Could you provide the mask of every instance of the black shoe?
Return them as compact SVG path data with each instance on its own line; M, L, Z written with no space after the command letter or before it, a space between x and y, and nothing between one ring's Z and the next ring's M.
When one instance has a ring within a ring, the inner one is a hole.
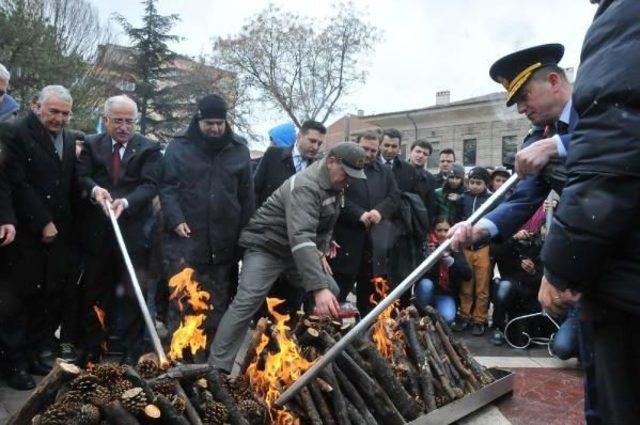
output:
M452 323L451 328L454 332L461 332L465 330L468 327L469 323L468 319L462 318L459 317Z
M499 346L503 345L504 341L504 335L502 331L498 329L494 329L492 333L490 338L490 342L494 345Z
M472 327L472 335L477 336L481 336L485 334L486 328L485 324L478 323L474 323Z
M51 371L52 367L44 362L40 359L32 360L29 364L28 370L31 374L39 376L45 376Z
M35 382L32 376L29 374L24 366L11 366L6 370L5 377L7 384L12 388L22 391L30 390L35 387Z
M67 362L74 363L78 361L79 357L74 345L74 344L66 342L60 343L59 357Z

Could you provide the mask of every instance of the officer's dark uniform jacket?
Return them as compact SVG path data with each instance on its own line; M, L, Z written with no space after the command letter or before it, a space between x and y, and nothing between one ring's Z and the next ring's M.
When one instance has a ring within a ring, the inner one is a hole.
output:
M325 273L321 264L319 252L328 252L334 226L338 218L343 200L343 191L333 191L325 159L322 159L285 181L256 212L240 236L239 245L245 248L266 251L274 255L284 258L292 256L302 280L302 286L306 292L331 287L332 278Z
M559 288L569 287L583 291L604 304L636 314L640 314L640 193L640 56L638 45L640 38L640 2L632 0L602 0L594 21L586 35L574 90L574 106L580 118L571 140L566 163L569 171L566 185L548 238L543 248L542 257L546 268L545 273L551 282Z

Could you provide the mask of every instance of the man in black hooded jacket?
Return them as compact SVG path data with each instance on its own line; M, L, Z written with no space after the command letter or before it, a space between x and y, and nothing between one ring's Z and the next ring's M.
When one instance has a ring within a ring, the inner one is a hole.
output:
M254 192L251 173L250 156L246 141L232 131L226 119L227 107L224 99L217 95L208 95L199 101L198 110L186 131L177 135L169 145L163 158L162 176L159 190L166 232L165 247L165 261L170 276L187 266L196 270L195 279L211 294L210 303L214 307L205 323L207 340L211 341L219 321L228 306L230 294L230 271L237 261L236 245L242 227L249 221L254 209Z

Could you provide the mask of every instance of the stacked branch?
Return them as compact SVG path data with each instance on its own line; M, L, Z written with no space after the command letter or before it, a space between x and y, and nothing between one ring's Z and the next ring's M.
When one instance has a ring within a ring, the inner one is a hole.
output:
M384 324L358 337L314 380L300 391L285 407L284 412L303 423L316 425L403 424L479 389L493 381L493 377L473 359L465 345L451 334L450 330L436 311L428 308L422 316L413 306L403 310L393 319L386 316ZM287 335L300 349L305 361L312 363L334 345L351 327L325 318L299 315ZM246 379L251 379L252 366L262 371L267 366L270 355L279 350L271 321L260 321L251 338L250 352L245 355L251 360L243 363L242 372L248 370ZM283 414L274 407L270 411L271 423L282 423ZM383 351L375 342L382 340L388 341ZM376 331L387 332L386 338L374 337ZM277 386L281 394L286 387L281 381Z

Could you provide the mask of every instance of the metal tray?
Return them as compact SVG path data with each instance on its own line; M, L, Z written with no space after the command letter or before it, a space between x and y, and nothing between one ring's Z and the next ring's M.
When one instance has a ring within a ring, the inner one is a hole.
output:
M410 423L412 425L441 425L450 424L489 404L498 398L508 393L512 393L514 388L515 376L512 372L503 369L495 368L490 368L489 371L497 380L473 393L469 394L462 398L449 403L418 418Z

